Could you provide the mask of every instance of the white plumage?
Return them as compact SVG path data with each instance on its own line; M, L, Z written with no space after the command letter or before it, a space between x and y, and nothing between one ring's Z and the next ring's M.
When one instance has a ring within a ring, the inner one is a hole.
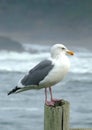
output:
M28 74L23 77L23 79L19 80L19 82L17 86L7 94L9 95L13 93L16 93L24 91L31 89L38 89L45 88L45 103L48 105L54 105L57 100L53 99L52 94L51 87L56 84L62 80L63 80L63 79L69 70L70 66L70 62L67 56L65 55L68 54L73 55L74 53L66 48L64 45L60 44L56 44L52 46L51 50L51 54L50 58L41 62L32 69L30 70ZM48 101L47 98L47 88L49 88L50 93L51 97L51 101Z

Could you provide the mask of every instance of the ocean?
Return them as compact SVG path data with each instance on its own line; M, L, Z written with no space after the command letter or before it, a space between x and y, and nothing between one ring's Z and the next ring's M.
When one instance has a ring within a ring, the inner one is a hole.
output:
M22 52L5 51L0 51L0 130L43 130L44 126L44 89L38 90L32 90L28 91L18 94L7 96L8 91L15 87L19 79L24 76L25 73L42 60L49 57L49 50L50 46L48 45L42 45L22 44L26 51ZM92 97L92 52L86 48L82 48L76 47L74 45L73 50L76 54L72 57L69 56L71 63L71 67L70 71L63 81L53 87L53 91L54 97L64 99L70 102L70 127L81 128L92 128Z

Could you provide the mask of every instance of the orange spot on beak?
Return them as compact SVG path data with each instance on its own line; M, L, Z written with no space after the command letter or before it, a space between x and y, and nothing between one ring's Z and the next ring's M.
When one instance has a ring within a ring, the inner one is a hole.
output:
M74 55L74 52L69 50L65 51L70 55Z

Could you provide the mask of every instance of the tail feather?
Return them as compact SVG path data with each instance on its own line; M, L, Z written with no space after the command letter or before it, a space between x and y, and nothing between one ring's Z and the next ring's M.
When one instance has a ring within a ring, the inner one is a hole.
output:
M32 89L37 89L37 85L33 85L31 86L19 87L17 86L9 92L8 91L8 95L15 93L19 93L25 91Z
M16 91L22 88L20 88L16 86L16 87L9 92L8 91L8 95L18 92Z

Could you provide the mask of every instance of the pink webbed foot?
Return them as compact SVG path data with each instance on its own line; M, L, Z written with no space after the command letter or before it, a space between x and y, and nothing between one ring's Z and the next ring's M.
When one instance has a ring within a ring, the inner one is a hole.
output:
M50 86L49 88L51 99L51 101L48 101L47 98L47 88L45 88L45 104L48 106L55 106L57 103L60 104L62 100L60 99L54 99L52 95L52 91Z
M48 106L54 106L55 102L51 101L45 101L45 104Z
M63 100L59 99L51 99L51 101L55 103L56 102L61 102Z

